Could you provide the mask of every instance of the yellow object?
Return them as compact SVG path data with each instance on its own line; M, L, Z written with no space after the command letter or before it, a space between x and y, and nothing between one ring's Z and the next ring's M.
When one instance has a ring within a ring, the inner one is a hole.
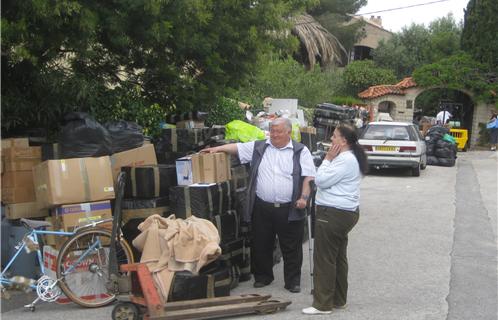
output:
M298 142L301 142L301 137L299 123L294 123L296 122L292 123L292 127L291 136L292 140L294 140Z
M451 135L455 138L457 145L458 150L464 150L464 148L466 152L466 144L468 140L468 130L464 129L452 129L454 128L450 129L450 135Z

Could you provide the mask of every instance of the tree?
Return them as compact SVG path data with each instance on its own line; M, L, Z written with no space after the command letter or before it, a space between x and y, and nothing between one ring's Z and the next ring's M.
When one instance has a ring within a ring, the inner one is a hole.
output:
M440 60L439 62L425 65L417 69L413 74L414 79L419 86L426 87L440 87L458 90L465 89L475 94L476 100L491 102L495 102L498 89L498 83L489 77L491 68L490 66L476 61L468 54L459 54Z
M340 79L340 75L336 72L325 72L317 68L307 71L305 67L290 57L285 59L280 58L272 55L267 55L262 58L255 72L237 92L232 93L232 96L240 100L258 107L261 105L264 96L270 96L276 98L294 98L299 100L299 105L307 107L312 107L321 102L330 102L338 90Z
M380 68L376 66L372 60L362 60L360 61L354 61L346 66L343 74L344 88L344 93L357 96L357 94L371 86L385 84L393 84L396 82L396 78L392 70Z
M497 37L498 31L498 3L494 0L470 0L465 11L464 20L464 25L461 40L462 49L469 53L478 61L489 64L493 68L498 67L498 41Z
M390 40L381 42L377 48L373 51L373 59L378 66L394 70L398 79L411 75L416 68L428 63L432 63L452 55L458 53L461 28L455 21L451 14L430 23L428 27L417 24L413 24L407 28L403 28L401 32L394 34Z
M365 35L361 30L364 24L363 20L355 23L347 24L351 19L351 14L355 14L359 9L367 4L367 0L321 0L317 6L307 11L320 23L320 24L337 38L347 52L351 51L355 43ZM347 64L347 57L344 57L344 64Z
M164 111L199 109L212 103L228 89L237 87L254 68L260 55L271 50L275 42L288 49L296 39L274 36L289 28L289 17L304 9L312 0L287 1L283 0L239 1L166 1L144 0L96 1L69 0L45 1L19 1L7 0L2 3L2 131L14 127L44 126L52 129L64 113L70 110L92 111L106 109L112 114L115 110L127 109L130 105L149 106L157 103Z

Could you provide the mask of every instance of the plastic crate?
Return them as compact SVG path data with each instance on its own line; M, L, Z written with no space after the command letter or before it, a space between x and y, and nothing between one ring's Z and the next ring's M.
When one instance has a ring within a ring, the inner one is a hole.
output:
M461 150L466 151L466 146L468 139L468 130L466 129L452 129L454 128L450 129L450 134L455 138L457 145L458 150Z

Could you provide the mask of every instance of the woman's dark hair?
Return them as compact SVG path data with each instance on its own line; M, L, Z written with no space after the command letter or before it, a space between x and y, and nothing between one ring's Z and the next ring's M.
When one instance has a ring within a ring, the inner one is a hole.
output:
M368 167L367 156L362 146L358 142L358 137L355 129L349 126L345 125L340 125L336 127L336 128L344 138L347 142L358 162L360 171L364 176L368 171Z

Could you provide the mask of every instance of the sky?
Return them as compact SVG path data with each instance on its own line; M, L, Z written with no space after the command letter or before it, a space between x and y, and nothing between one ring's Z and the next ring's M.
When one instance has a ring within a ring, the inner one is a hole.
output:
M393 32L399 32L405 26L409 26L413 23L427 25L432 21L445 16L451 12L458 23L461 19L463 22L464 10L469 0L448 0L446 1L408 8L390 11L374 13L364 15L365 18L370 18L370 15L381 16L382 20L382 24L384 28ZM360 11L356 14L360 14L383 10L403 7L433 2L442 0L368 0L368 4L360 9Z

